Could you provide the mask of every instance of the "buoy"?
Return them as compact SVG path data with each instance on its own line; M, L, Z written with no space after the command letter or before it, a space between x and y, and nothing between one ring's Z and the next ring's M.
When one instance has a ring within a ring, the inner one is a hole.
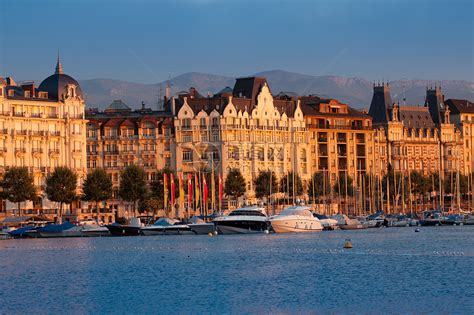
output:
M417 228L416 227L415 232L420 232L420 230L421 229Z
M217 236L218 234L217 230L214 230L213 233L213 235Z
M264 234L269 234L269 231L268 230L264 230Z
M353 248L353 246L350 239L346 239L344 243L344 247L345 249L349 249Z
M214 233L210 232L207 234L212 237L214 235L212 234Z

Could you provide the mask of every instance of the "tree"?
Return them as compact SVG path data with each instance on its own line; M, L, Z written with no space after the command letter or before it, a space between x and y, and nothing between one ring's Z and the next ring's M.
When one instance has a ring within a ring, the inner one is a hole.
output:
M137 214L138 206L138 201L146 199L148 193L147 178L146 173L143 168L135 165L130 165L125 168L121 173L119 190L119 195L124 201L133 202L135 215Z
M344 196L346 192L346 176L345 174L341 172L333 188L335 192L341 196ZM352 197L354 193L353 180L348 174L347 177L347 195Z
M280 188L280 192L289 194L289 196L299 196L303 194L304 190L302 181L300 176L296 173L295 174L292 172L288 172L287 176L285 176L280 179L280 183L279 188ZM296 189L295 194L293 191L294 186ZM295 179L295 186L293 183L293 179Z
M257 198L268 197L272 194L278 192L278 181L276 177L274 172L270 171L260 171L260 172L256 179L255 180L255 190L256 196Z
M61 222L62 216L62 208L63 204L69 204L77 198L76 192L77 186L77 174L70 169L66 167L57 167L52 174L49 175L46 179L46 193L49 200L60 203L59 214L58 213L59 222Z
M170 185L171 176L173 176L173 171L167 168L163 168L163 169L157 172L154 180L150 184L150 188L148 196L146 201L143 206L148 209L153 209L153 215L155 216L157 211L160 209L164 209L166 205L164 203L164 174L167 174L168 178L168 186ZM179 186L175 191L176 197L179 193ZM168 188L168 194L170 194L170 186Z
M317 199L325 196L330 194L331 190L330 182L324 172L315 172L312 177L312 181L309 185L308 190L308 194L310 198L312 198ZM314 197L313 194L313 184L314 186Z
M18 215L21 216L22 214L20 205L22 201L23 202L30 200L34 200L36 197L36 189L34 185L34 179L32 175L28 173L28 169L25 167L10 167L6 172L3 179L0 184L3 190L2 195L3 198L9 200L10 202L17 203L18 207Z
M236 200L240 197L244 195L246 192L246 182L239 169L235 168L231 169L230 169L227 175L224 185L224 193L228 196L232 197Z
M96 220L98 223L99 215L99 202L103 202L112 197L112 182L105 170L100 168L96 168L89 173L88 174L83 184L83 200L90 201L94 201L96 206Z

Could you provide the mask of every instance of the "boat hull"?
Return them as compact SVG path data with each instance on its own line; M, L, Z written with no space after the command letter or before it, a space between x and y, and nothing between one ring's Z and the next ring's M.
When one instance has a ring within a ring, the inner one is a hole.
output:
M443 225L441 221L442 220L420 220L419 223L421 226L438 226Z
M119 225L108 225L106 226L112 236L137 236L141 234L141 229L140 227L136 227Z
M75 237L80 237L82 236L80 228L71 228L71 229L55 232L50 232L38 231L39 237L44 238L56 238Z
M221 234L246 234L263 233L269 229L269 221L233 221L227 220L229 221L214 222L216 230Z
M189 226L183 226L169 226L165 227L159 226L155 226L143 227L141 230L142 234L147 236L156 235L176 235L191 234L195 234L191 229Z
M87 230L87 229L81 231L83 237L95 237L110 236L110 231L106 228L104 229L91 229Z
M213 223L204 223L200 224L188 224L192 231L196 234L202 235L204 234L208 234L214 232L215 228Z
M323 230L323 226L317 221L292 220L277 220L271 221L272 229L277 233L302 233L319 232Z
M368 227L362 224L346 224L344 225L340 225L340 229L345 230L356 230L365 229Z

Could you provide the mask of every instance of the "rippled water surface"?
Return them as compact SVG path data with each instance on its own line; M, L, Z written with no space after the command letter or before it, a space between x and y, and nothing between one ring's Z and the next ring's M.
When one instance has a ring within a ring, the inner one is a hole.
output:
M164 313L265 313L269 312L368 313L459 313L473 314L474 308L474 226L454 227L426 227L416 234L413 228L389 228L358 231L337 231L312 234L201 236L159 236L111 238L37 239L0 241L0 313L102 313L106 312L131 313L159 312ZM342 249L345 238L350 238L354 246L350 251Z

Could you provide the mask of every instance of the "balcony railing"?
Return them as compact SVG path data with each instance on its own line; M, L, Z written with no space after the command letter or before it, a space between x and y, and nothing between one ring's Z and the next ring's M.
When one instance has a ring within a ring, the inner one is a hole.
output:
M11 112L9 111L0 111L0 115L3 116L10 116Z
M43 153L43 149L41 148L33 148L32 151L32 153Z
M49 152L51 154L59 154L59 149L50 149Z

